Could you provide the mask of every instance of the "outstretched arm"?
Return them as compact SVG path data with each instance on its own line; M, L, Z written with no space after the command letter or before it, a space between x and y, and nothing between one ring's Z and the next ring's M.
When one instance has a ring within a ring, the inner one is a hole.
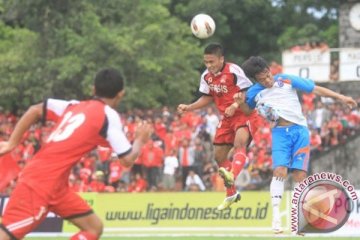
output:
M315 86L313 92L314 94L325 97L330 97L338 100L342 102L348 106L350 108L356 107L357 106L357 102L351 97L340 94L333 91L329 89L319 86Z
M213 102L213 98L212 96L202 95L198 100L191 104L179 104L178 108L177 109L178 113L182 114L183 113L189 111L191 111L202 108L206 106L212 102Z
M2 155L9 152L15 148L20 142L24 133L35 123L39 120L41 119L43 112L43 105L41 102L40 104L34 105L29 108L20 119L16 125L8 141L0 143L0 155Z

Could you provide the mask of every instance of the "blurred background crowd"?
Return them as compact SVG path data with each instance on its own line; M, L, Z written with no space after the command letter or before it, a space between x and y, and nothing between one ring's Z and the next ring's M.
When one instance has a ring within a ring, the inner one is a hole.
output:
M189 112L181 116L166 106L160 109L141 110L137 109L121 114L124 130L130 142L134 139L137 124L144 120L153 123L154 133L150 142L144 146L139 157L132 168L124 168L111 150L105 146L99 146L89 154L83 157L81 161L73 168L69 181L70 187L79 192L134 192L157 191L224 191L223 181L217 173L217 166L214 159L212 142L219 120L219 116L213 106L199 111ZM312 94L304 94L300 96L304 113L307 118L311 133L311 154L313 158L335 146L343 144L360 130L360 116L359 109L350 110L328 98L319 98ZM271 126L264 120L259 130L255 135L249 148L248 155L249 162L236 181L236 185L239 190L256 190L268 188L272 176L271 165ZM39 124L32 127L24 137L22 143L12 152L11 156L17 163L19 171L29 162L49 134L52 128L52 123L47 123L43 126ZM0 140L6 140L12 131L19 117L3 110L0 115ZM1 194L10 194L16 184L16 179L9 184Z

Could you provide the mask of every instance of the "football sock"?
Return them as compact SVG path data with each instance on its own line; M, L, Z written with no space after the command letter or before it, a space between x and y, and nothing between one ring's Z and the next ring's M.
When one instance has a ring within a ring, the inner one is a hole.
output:
M232 162L228 159L225 159L225 160L220 163L219 162L219 167L223 167L224 168L228 171L230 171L232 166ZM232 196L237 192L235 187L234 185L228 188L226 188L226 195L227 197Z
M244 164L245 166L247 160L246 151L245 147L237 149L234 152L232 164L231 170L234 175L234 179L236 179L239 174L244 167Z
M272 204L273 210L273 219L276 220L280 220L280 205L282 198L282 197L284 190L284 179L280 177L275 177L275 175L272 179L270 186L270 191Z
M232 187L226 188L226 197L229 197L234 195L234 193L235 195L237 191L235 185L230 186Z
M219 168L222 167L226 169L228 171L230 171L232 166L232 164L230 160L228 159L223 160L222 162L218 163Z
M84 231L81 231L71 237L70 240L98 240L99 238L95 235L92 233Z

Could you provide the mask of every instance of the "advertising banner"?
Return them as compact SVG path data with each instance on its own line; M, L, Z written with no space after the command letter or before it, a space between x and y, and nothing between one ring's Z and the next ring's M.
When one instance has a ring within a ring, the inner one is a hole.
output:
M130 193L88 195L82 194L83 197L93 204L95 211L104 222L105 232L138 232L149 231L153 232L176 231L178 232L201 231L211 232L222 231L226 228L236 231L271 231L271 207L270 196L268 192L246 192L242 193L242 199L238 204L234 204L231 208L223 211L219 211L215 208L224 199L224 193L216 193L212 192L198 193L178 192L180 193L140 193L136 194ZM66 232L74 232L76 228L65 221L63 231ZM286 214L286 207L287 197L285 196L282 208ZM286 220L286 216L284 216L284 224Z

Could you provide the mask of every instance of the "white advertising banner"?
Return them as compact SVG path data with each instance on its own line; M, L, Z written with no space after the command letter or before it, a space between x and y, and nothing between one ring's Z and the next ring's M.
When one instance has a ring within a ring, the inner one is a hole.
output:
M283 52L282 57L282 61L283 69L284 73L289 74L296 75L305 78L309 78L317 82L325 82L329 81L330 69L330 51L310 50L312 51L305 51L293 52L287 51Z
M349 81L360 80L360 49L341 49L340 52L339 76L339 80L342 81Z

